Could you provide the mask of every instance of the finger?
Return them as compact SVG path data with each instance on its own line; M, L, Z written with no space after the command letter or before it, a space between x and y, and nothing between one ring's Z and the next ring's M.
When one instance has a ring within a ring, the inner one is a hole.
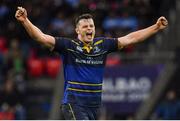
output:
M25 9L20 9L22 10L18 10L18 12L21 16L22 15L25 13Z
M15 16L18 17L22 16L22 15L25 13L20 10L17 10Z
M157 20L161 20L166 18L162 16Z
M164 18L163 18L159 21L161 21L162 25L167 26L168 25L168 21Z
M167 21L166 18L163 17L159 20L163 21Z
M17 9L23 12L26 10L22 7L17 7Z
M166 22L168 21L166 19L162 19L159 21Z
M22 7L20 6L18 6L17 9L22 9Z
M162 17L162 20L166 21L168 20L164 17Z
M161 22L163 26L167 26L168 24L169 23L163 21Z
M20 15L20 10L17 10L15 15Z
M20 17L22 15L17 11L15 15L15 17Z
M164 26L167 26L168 24L168 23L167 19L163 16L161 16L158 20L159 21L156 23L161 24Z
M165 17L163 16L159 17L162 19L165 19Z
M15 13L15 17L18 18L21 16L17 14L16 15Z

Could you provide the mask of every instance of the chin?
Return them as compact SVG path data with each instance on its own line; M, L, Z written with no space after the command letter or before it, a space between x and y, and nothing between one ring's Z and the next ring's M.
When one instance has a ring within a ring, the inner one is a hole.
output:
M84 41L88 43L93 41L93 37L92 39L88 39Z

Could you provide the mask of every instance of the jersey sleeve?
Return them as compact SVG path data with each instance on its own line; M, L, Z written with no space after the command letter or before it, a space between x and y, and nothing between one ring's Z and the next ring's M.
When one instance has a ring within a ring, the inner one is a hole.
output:
M70 39L61 37L55 37L55 45L53 51L57 52L61 54L61 53L65 52L65 51L70 45Z
M104 38L104 48L109 52L107 53L113 52L118 50L118 39L116 38Z

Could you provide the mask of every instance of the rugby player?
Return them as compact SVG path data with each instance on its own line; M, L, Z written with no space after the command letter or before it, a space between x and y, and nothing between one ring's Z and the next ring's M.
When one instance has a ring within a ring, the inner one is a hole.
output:
M98 119L100 106L101 106L101 99L102 89L103 75L107 54L116 51L125 47L129 45L141 42L145 40L160 31L166 28L168 24L168 22L165 17L160 17L155 24L151 26L144 29L133 32L125 36L116 38L112 38L100 37L95 38L95 27L92 15L88 14L84 14L79 16L75 21L75 30L77 34L77 38L72 38L56 37L43 33L41 30L31 23L27 16L27 12L25 8L19 7L18 6L15 16L17 20L21 23L26 30L30 37L43 45L47 47L52 51L57 52L60 54L63 61L65 85L64 88L64 95L61 106L62 111L65 119L71 120L75 119L76 120L94 120Z

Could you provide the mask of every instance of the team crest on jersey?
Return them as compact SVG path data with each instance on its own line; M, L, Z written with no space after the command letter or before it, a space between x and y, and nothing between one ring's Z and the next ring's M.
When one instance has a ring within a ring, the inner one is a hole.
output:
M81 52L83 52L83 51L82 47L78 46L75 48Z
M96 53L100 52L100 50L98 46L95 46L94 49L94 53Z

